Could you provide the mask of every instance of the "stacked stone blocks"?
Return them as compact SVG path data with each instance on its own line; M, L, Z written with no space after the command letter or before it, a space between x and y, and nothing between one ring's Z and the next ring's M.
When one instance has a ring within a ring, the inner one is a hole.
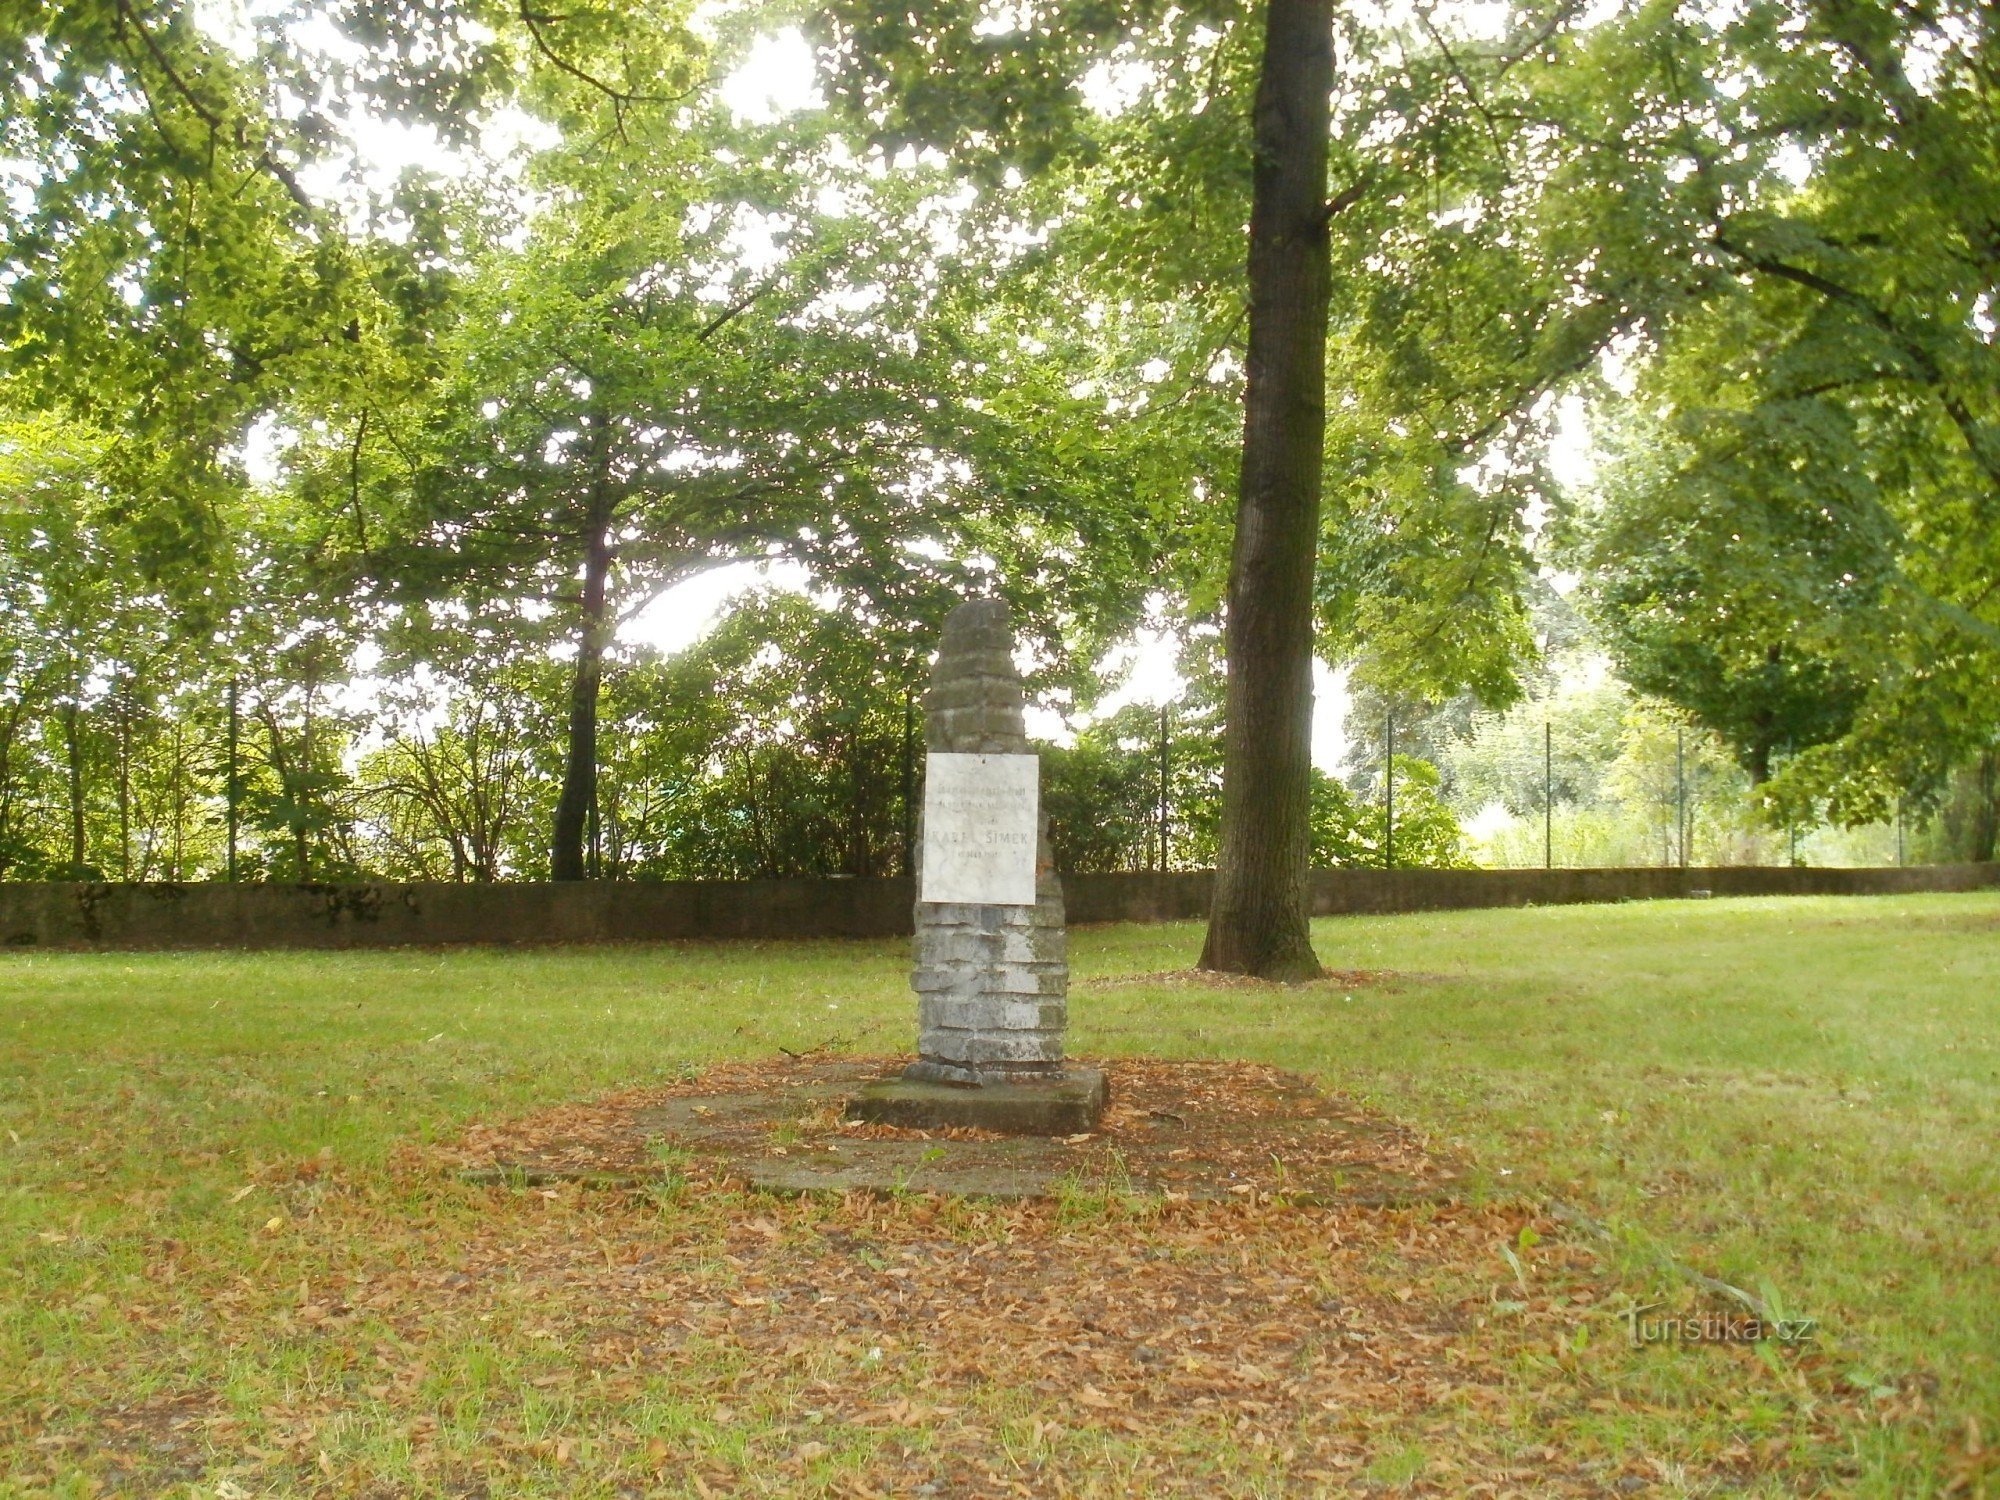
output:
M905 1075L919 1081L978 1085L1062 1077L1067 1008L1066 926L1062 890L1048 843L1046 815L1038 813L1035 905L1005 906L916 902L913 986L919 997L919 1059ZM1013 636L1005 602L988 600L961 604L948 619L925 703L927 748L935 753L1032 754L1025 729L1022 687L1012 659Z

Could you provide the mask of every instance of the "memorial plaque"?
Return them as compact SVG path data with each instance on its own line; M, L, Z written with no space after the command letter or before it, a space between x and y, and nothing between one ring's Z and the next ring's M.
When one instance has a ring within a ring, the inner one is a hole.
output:
M927 756L920 900L924 902L1035 906L1038 839L1038 756L1031 754L980 754L931 752Z
M1068 974L1062 881L1053 866L1039 794L1039 761L1025 733L1023 693L1007 605L996 598L962 602L947 617L924 703L928 775L913 927L911 987L918 993L918 1055L897 1078L880 1080L847 1101L848 1118L923 1130L964 1126L1018 1133L1069 1135L1095 1130L1108 1094L1103 1071L1065 1064Z

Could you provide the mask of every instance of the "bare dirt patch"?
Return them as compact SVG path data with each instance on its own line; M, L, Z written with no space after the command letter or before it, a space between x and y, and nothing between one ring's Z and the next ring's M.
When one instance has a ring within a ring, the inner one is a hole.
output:
M685 1084L563 1108L470 1133L460 1149L461 1169L479 1179L536 1183L564 1179L645 1181L662 1173L662 1150L699 1156L721 1175L777 1191L927 1191L1006 1199L1138 1194L1166 1199L1272 1198L1295 1204L1410 1203L1448 1198L1462 1177L1462 1165L1439 1156L1419 1134L1345 1100L1327 1097L1299 1076L1248 1063L1133 1058L1102 1063L1111 1080L1111 1100L1099 1130L1063 1138L1003 1136L976 1129L919 1130L845 1122L841 1105L861 1084L895 1073L901 1059L837 1057L724 1064Z

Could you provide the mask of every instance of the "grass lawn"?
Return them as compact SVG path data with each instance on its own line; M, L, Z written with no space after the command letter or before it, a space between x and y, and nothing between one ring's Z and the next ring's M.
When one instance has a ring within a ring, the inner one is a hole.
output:
M1192 924L1074 931L1073 1052L1252 1059L1298 1070L1420 1128L1475 1164L1479 1197L1522 1220L1438 1217L1453 1256L1398 1266L1394 1246L1424 1240L1421 1211L1381 1216L1394 1235L1359 1254L1329 1220L1246 1211L1218 1253L1251 1276L1261 1240L1301 1257L1321 1235L1326 1292L1487 1307L1465 1346L1493 1359L1477 1402L1335 1413L1354 1435L1354 1466L1318 1471L1250 1421L1187 1413L1097 1412L1034 1365L986 1368L954 1396L921 1335L894 1342L736 1339L729 1309L670 1351L632 1344L616 1381L584 1354L590 1321L659 1254L683 1287L745 1275L745 1233L791 1245L952 1243L1083 1259L1148 1245L1177 1267L1207 1255L1187 1223L1117 1203L992 1212L924 1203L804 1205L742 1193L624 1195L472 1188L427 1165L426 1150L469 1126L786 1048L895 1053L914 1037L902 944L862 942L348 954L0 955L0 1493L373 1494L872 1493L869 1466L891 1452L944 1454L980 1425L986 1466L927 1491L1143 1493L1174 1482L1216 1493L1537 1491L1535 1465L1621 1493L2000 1493L2000 895L1730 900L1333 920L1315 928L1328 965L1406 976L1386 983L1205 987L1160 977L1191 963L1201 934ZM1805 1348L1631 1345L1623 1308L1717 1306L1701 1274L1819 1325ZM502 1281L560 1254L542 1305L445 1298L453 1278ZM815 1388L874 1380L886 1421L855 1425L814 1404Z

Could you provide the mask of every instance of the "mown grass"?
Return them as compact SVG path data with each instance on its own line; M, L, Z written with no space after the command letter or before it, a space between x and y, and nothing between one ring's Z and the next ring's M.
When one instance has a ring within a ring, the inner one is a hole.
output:
M1188 965L1201 936L1193 925L1075 931L1074 1051L1253 1058L1307 1071L1451 1142L1477 1164L1486 1189L1561 1200L1604 1224L1611 1267L1636 1300L1682 1295L1696 1270L1813 1316L1857 1402L1837 1455L1796 1453L1795 1484L1899 1496L1991 1483L1982 1456L2000 1437L2000 895L1741 900L1335 920L1315 932L1329 966L1423 976L1387 984L1207 988L1145 977ZM191 1320L150 1327L120 1315L134 1288L180 1274L214 1297L296 1291L366 1255L381 1260L453 1208L391 1169L396 1151L484 1119L681 1073L711 1059L821 1046L880 1053L908 1047L914 1022L899 943L800 943L580 950L0 957L0 1407L24 1413L0 1466L24 1490L67 1463L82 1493L88 1456L35 1447L82 1405L157 1400L196 1384L222 1390L254 1439L261 1413L309 1398L315 1374L295 1347L205 1337ZM533 1365L524 1324L419 1352L404 1405L385 1393L377 1429L349 1435L382 1475L401 1471L418 1408L475 1452L485 1392L505 1387L550 1433L575 1430L592 1397ZM1619 1367L1619 1400L1597 1415L1612 1442L1687 1447L1681 1422L1769 1431L1735 1361L1700 1348L1635 1351ZM373 1195L368 1247L284 1239L333 1179ZM668 1440L711 1421L712 1390L656 1391L643 1416ZM1387 1488L1413 1482L1426 1460L1415 1446L1386 1451L1366 1478ZM355 1338L352 1382L376 1378L366 1342ZM714 1389L730 1386L736 1353L715 1351ZM1560 1361L1528 1362L1524 1379L1562 1381Z

